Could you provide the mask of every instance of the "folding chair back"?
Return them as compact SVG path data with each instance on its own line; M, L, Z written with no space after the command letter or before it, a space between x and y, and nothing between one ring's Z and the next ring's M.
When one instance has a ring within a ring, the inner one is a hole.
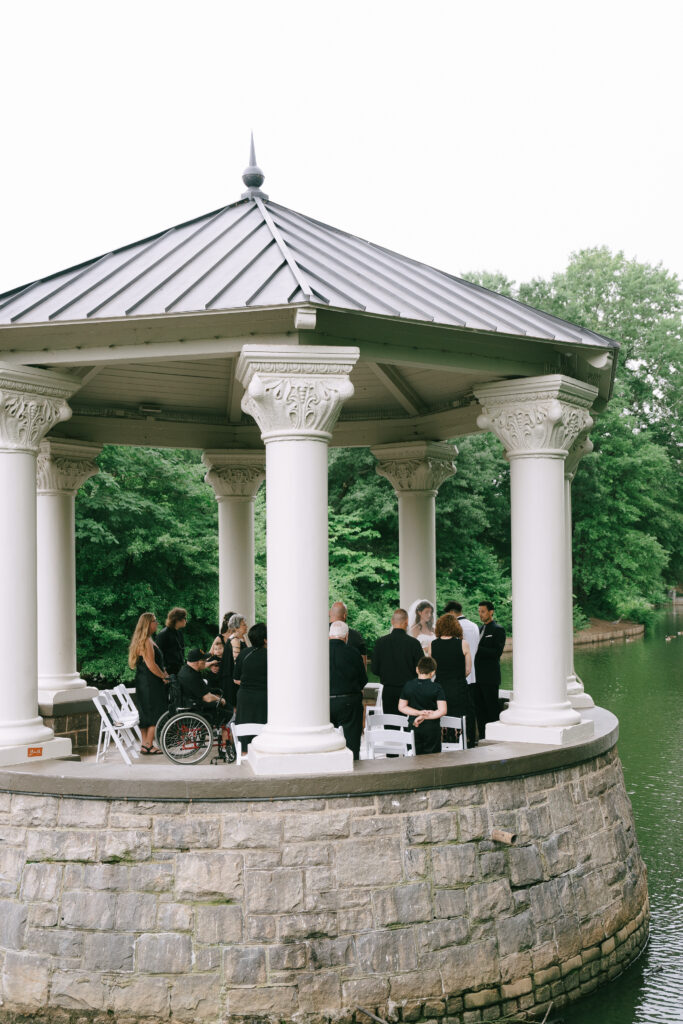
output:
M391 754L402 756L415 756L415 740L413 731L379 728L366 731L366 742L369 759L373 759Z
M399 728L405 730L410 729L408 717L402 714L394 714L374 713L366 721L366 731L391 727Z
M377 682L367 683L366 689L373 689L376 694L375 702L374 706L366 706L366 722L371 717L373 717L378 714L382 714L383 710L382 696L383 694L383 685Z
M123 759L128 765L132 764L129 754L129 749L135 758L139 755L134 746L133 733L131 727L124 725L117 714L116 708L112 709L112 704L116 704L111 695L110 691L100 691L99 695L93 698L93 703L99 713L101 722L96 758L96 764L103 758L109 747L110 742L113 741Z
M239 765L247 756L248 751L242 754L241 736L248 736L252 737L261 733L265 727L264 723L243 723L239 725L233 724L230 725L235 744L236 756L235 763Z
M452 729L459 733L459 737L454 741L442 741L442 752L461 750L467 749L466 732L466 716L459 717L453 716L443 716L440 721L442 729Z
M133 701L131 694L125 684L121 683L110 691L115 699L120 709L120 718L135 735L141 743L141 733L139 727L139 712Z

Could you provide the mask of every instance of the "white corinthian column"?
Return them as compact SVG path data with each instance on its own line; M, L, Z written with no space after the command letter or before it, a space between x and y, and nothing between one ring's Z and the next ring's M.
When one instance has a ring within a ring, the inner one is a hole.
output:
M353 761L342 735L330 725L329 703L327 461L329 440L343 402L354 394L349 375L359 356L358 348L244 346L236 372L246 389L241 408L258 422L266 450L267 517L268 691L268 724L250 746L249 763L256 774L317 774L352 771ZM305 636L295 632L303 614L307 624Z
M77 491L84 482L99 471L95 459L101 450L100 446L76 441L50 439L41 442L37 458L37 559L38 565L37 588L38 614L38 699L44 714L52 711L56 704L75 699L85 700L97 695L97 689L88 686L77 672L76 630L75 513L75 499Z
M567 620L569 635L567 647L567 695L573 708L585 708L594 707L594 700L585 692L583 682L576 674L574 666L573 592L573 556L572 533L572 483L581 458L594 449L586 431L577 438L570 451L565 462L564 473L565 519L565 539L566 543L565 556L565 578L567 609Z
M254 545L254 503L256 494L265 476L265 453L257 451L211 451L203 452L202 460L208 471L204 480L213 487L218 505L219 581L219 624L228 610L244 614L250 627L255 623Z
M454 460L457 455L457 448L449 443L417 441L376 446L370 450L378 461L376 472L387 478L394 488L398 500L400 600L401 606L407 609L413 601L426 597L436 609L436 568L435 501L440 485L457 471Z
M15 651L14 656L6 649L0 674L0 764L11 764L38 758L65 756L71 753L70 739L54 737L53 731L45 726L38 713L37 662L37 638L40 628L37 610L36 493L36 454L41 440L51 428L72 415L66 399L79 387L68 376L46 371L11 367L0 363L0 580L0 621L5 639Z
M564 480L564 461L577 438L593 425L588 411L598 391L595 387L561 375L506 381L474 388L484 413L477 420L480 429L493 431L504 444L510 465L513 640L513 696L508 709L503 712L499 721L487 725L486 739L527 741L562 745L580 741L593 735L593 724L572 707L567 696L567 646L569 642L566 572L566 530Z

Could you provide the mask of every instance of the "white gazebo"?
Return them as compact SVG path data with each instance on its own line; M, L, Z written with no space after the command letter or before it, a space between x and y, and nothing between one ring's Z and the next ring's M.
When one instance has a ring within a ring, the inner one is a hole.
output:
M5 583L0 603L4 636L21 639L22 657L16 668L8 659L0 677L0 764L67 754L70 741L55 738L38 713L89 694L76 668L74 498L80 484L97 471L96 455L104 443L202 448L209 482L219 503L220 611L231 605L254 615L253 502L264 476L267 480L269 723L252 748L250 763L258 774L300 774L351 771L351 755L329 721L327 615L328 599L327 446L369 446L398 496L401 603L435 593L435 501L440 484L456 470L456 436L491 429L502 441L511 464L514 691L509 707L486 737L563 745L590 737L593 727L580 710L593 704L574 674L571 635L571 483L593 419L610 398L618 346L615 342L306 217L268 200L252 148L242 199L221 209L0 296L0 566ZM305 604L311 619L306 673L291 664L287 608Z

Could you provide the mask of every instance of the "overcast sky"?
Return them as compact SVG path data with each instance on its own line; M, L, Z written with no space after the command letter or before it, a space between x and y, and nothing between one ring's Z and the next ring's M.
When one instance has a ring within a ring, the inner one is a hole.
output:
M0 70L3 152L0 164L0 292L52 273L240 199L251 128L270 199L452 273L498 269L519 282L564 269L572 250L602 244L683 275L683 73L683 4L676 0L489 0L411 0L289 0L234 3L230 0L87 0L4 4Z

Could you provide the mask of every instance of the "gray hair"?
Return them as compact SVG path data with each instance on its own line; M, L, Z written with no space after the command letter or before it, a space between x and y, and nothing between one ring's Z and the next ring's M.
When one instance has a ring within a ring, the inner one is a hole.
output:
M236 613L229 618L227 625L227 630L235 630L239 628L243 623L246 623L246 617L240 614Z

